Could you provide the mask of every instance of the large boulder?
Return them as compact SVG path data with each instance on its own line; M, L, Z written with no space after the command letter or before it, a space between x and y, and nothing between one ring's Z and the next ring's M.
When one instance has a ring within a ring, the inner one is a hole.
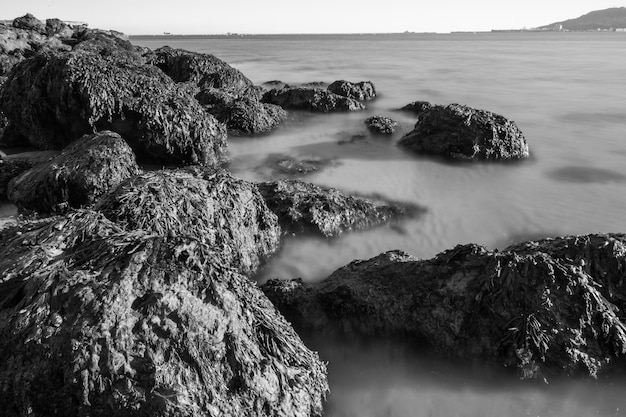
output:
M279 248L281 231L276 215L269 210L263 198L253 184L233 177L227 171L189 167L184 169L147 172L129 179L121 184L116 190L103 198L96 208L110 219L124 225L129 230L147 230L159 235L172 236L192 236L222 255L223 259L231 266L244 274L250 275Z
M90 33L70 52L39 54L18 64L13 70L0 91L0 109L10 121L7 131L24 138L32 145L44 149L60 149L84 134L99 130L112 130L122 135L134 150L139 160L152 163L177 164L199 163L209 165L219 164L225 159L226 133L224 126L204 110L188 91L178 86L158 68L146 64L139 52L122 39L102 33Z
M327 87L328 91L338 95L361 101L370 100L376 98L376 90L374 84L370 81L363 81L356 83L343 80L339 80L332 83Z
M48 213L63 212L70 208L78 208L93 205L99 197L114 188L124 180L138 174L140 170L135 160L135 155L125 141L117 134L109 131L105 131L89 135L85 135L65 148L59 155L43 163L36 165L12 179L7 188L7 196L20 210Z
M298 330L354 336L408 338L414 346L422 345L445 357L472 361L477 360L499 364L517 370L522 377L547 379L559 375L583 375L596 377L604 373L624 369L626 349L626 296L623 273L626 263L626 234L579 236L528 243L497 252L475 245L463 245L444 252L429 260L419 260L401 251L391 251L365 261L356 261L338 270L319 284L306 284L299 280L270 282L263 289L271 300Z
M0 198L7 198L7 188L10 181L24 172L29 170L35 166L48 161L58 155L60 151L29 151L20 153L5 155L0 155Z
M193 238L165 238L143 231L129 232L92 211L77 211L63 217L25 223L0 231L0 408L5 417L152 416L156 417L253 416L319 416L328 387L325 367L316 354L307 349L292 328L251 281L229 269L221 261L219 253Z
M46 27L45 23L38 19L30 13L28 13L25 15L14 19L12 24L14 28L21 29L43 33L45 33L45 29Z
M281 180L272 182L266 182L257 184L270 209L276 213L285 231L292 233L310 232L319 233L327 237L337 236L349 230L366 228L383 223L395 218L411 214L411 208L376 203L367 200L346 195L333 188L327 188L297 180Z
M273 89L266 92L263 96L263 101L267 103L278 105L286 109L305 110L325 113L339 111L356 111L365 109L363 104L351 98L341 96L325 90L314 88L306 88L299 87L295 88L291 88Z
M528 146L522 133L514 122L494 113L457 104L453 104L445 106L433 106L424 110L419 113L419 118L413 130L399 140L400 145L418 153L439 155L450 158L468 160L498 160L527 158L529 154Z

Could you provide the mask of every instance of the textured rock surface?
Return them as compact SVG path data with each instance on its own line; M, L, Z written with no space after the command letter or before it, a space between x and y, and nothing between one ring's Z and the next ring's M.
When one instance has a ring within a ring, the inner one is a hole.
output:
M413 113L417 115L418 115L427 110L428 110L434 106L430 103L425 101L416 101L408 104L399 109L400 111L404 111Z
M374 84L369 81L363 81L356 83L350 82L343 80L339 80L330 84L327 88L329 91L338 95L361 101L370 100L376 97L376 90Z
M59 151L33 151L1 156L0 159L0 198L6 198L7 194L7 187L11 179L32 168L37 165L47 161L58 155Z
M116 133L105 131L94 134L85 135L65 148L59 155L24 172L10 181L7 191L8 199L22 210L44 213L63 212L69 208L78 208L92 205L102 195L114 188L124 180L140 172L135 159L135 155L125 141Z
M184 163L218 164L224 160L226 133L223 125L205 111L188 91L178 86L158 68L146 64L139 50L121 38L98 32L86 32L72 51L41 54L17 64L0 91L0 110L8 117L12 134L26 138L31 145L45 149L61 149L68 143L93 130L111 130L121 134L129 143L141 161L177 164Z
M519 159L529 157L529 150L525 138L514 122L494 113L457 104L453 104L445 106L434 106L420 113L419 118L413 130L399 140L399 144L418 153L442 155L449 158L470 160L474 159L487 160Z
M278 105L286 109L307 110L315 112L356 111L364 109L364 106L356 100L338 95L325 90L314 88L285 88L283 89L273 89L267 92L263 96L263 101L267 103Z
M104 197L96 208L110 219L124 225L129 230L143 229L163 236L192 236L222 254L224 261L244 274L251 274L279 248L281 232L276 215L269 210L263 198L253 184L233 177L225 171L190 167L183 169L148 172L125 181L115 191Z
M366 119L364 123L365 123L369 131L379 134L385 134L387 135L395 133L398 126L397 122L389 118L382 116L378 115Z
M270 209L276 213L283 228L290 233L311 232L320 233L327 237L340 235L344 231L369 227L409 214L408 209L389 205L378 205L366 200L345 195L332 188L325 188L297 180L280 180L280 181L260 183L258 186Z
M330 277L318 284L305 284L300 280L270 282L263 288L267 295L296 328L325 333L365 335L369 337L409 337L413 344L420 343L446 357L494 362L516 369L524 378L547 378L557 375L585 375L595 377L603 373L623 369L626 350L626 329L624 325L626 302L623 273L626 262L626 235L589 235L532 242L493 252L476 245L463 245L442 253L430 260L419 260L401 251L391 251L365 261L355 261L333 273Z
M28 223L3 230L0 235L0 406L5 417L152 416L158 417L253 416L321 416L323 399L328 389L325 366L314 353L307 349L290 326L252 282L222 265L219 254L192 238L166 238L142 231L130 233L94 212L80 210L63 217Z

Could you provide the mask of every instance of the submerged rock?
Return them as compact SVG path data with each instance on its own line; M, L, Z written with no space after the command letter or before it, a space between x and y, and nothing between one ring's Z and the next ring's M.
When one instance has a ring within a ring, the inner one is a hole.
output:
M399 144L415 152L427 154L434 154L456 159L475 160L494 160L527 158L529 154L528 146L522 133L514 122L494 113L457 104L453 104L445 106L434 106L421 112L418 120L413 130L399 140Z
M218 253L193 238L164 238L145 231L129 232L92 211L77 211L63 217L25 223L0 231L0 382L0 406L5 417L38 416L78 417L139 416L171 417L237 416L318 416L322 414L322 403L328 390L325 367L316 354L307 349L292 328L251 281L224 266Z
M326 188L296 180L280 180L280 181L260 183L258 186L270 209L277 214L282 226L290 233L311 232L316 232L328 237L337 236L348 230L367 228L407 214L407 209L395 206L385 205L378 205L366 200L345 195L333 188Z
M12 179L27 171L35 166L48 161L59 154L59 151L30 151L21 153L6 155L0 155L0 198L6 198L7 194L7 187L11 179Z
M281 89L273 89L267 92L263 96L263 101L267 103L278 105L286 109L305 110L325 113L339 111L356 111L364 109L364 106L356 100L338 95L325 90L313 88L285 88Z
M104 131L95 134L85 135L65 148L59 155L43 163L36 165L12 179L7 188L8 199L21 210L48 213L63 212L70 208L78 208L93 205L99 197L114 188L124 180L139 173L140 170L135 160L135 155L125 141L118 134L108 131Z
M332 164L334 162L329 159L323 159L318 157L298 158L290 155L280 154L272 154L266 159L265 164L272 170L274 175L278 174L295 175L304 175L316 172Z
M344 80L339 80L330 84L327 88L329 91L338 95L361 101L370 100L376 97L376 90L373 83L369 81L363 81L356 83L349 82Z
M226 134L224 127L205 111L188 91L178 86L158 68L146 64L139 51L123 39L103 33L88 32L73 51L41 54L17 64L0 91L0 109L9 120L11 132L26 139L31 145L44 149L60 149L82 135L97 130L112 130L122 135L132 147L140 161L171 164L196 163L211 165L221 163L224 159Z
M397 122L389 118L380 115L376 115L365 120L364 124L365 123L369 131L374 133L387 135L395 133L398 126Z
M262 289L296 329L336 334L410 338L413 345L420 344L445 357L492 362L516 369L523 378L547 378L559 375L585 375L594 377L624 368L626 349L626 296L622 277L626 261L626 235L611 234L560 238L528 243L493 252L476 245L463 245L444 252L429 260L419 260L401 251L391 251L365 261L355 261L333 273L328 279L316 284L305 284L300 280L268 282Z
M227 171L189 167L184 169L147 172L127 180L111 193L103 198L96 208L110 219L124 225L129 230L145 230L164 236L190 236L202 242L215 251L220 253L225 263L244 274L250 275L279 248L281 231L276 215L268 208L262 196L253 184L233 177Z

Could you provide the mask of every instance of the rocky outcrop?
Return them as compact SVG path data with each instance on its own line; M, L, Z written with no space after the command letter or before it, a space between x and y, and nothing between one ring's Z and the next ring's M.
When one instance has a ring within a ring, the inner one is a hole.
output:
M134 150L139 160L152 163L185 164L195 163L213 165L223 162L224 158L226 134L224 127L205 111L188 91L178 86L158 68L146 64L139 51L123 39L103 33L89 32L71 52L40 54L17 65L0 91L0 109L10 121L7 131L24 138L32 145L42 149L61 149L68 143L93 130L112 130L122 135Z
M46 417L167 416L289 416L304 417L321 415L323 401L328 389L325 366L314 353L307 349L292 328L251 281L224 266L218 253L192 237L166 238L142 231L129 232L92 211L77 211L63 217L25 223L3 230L0 235L0 379L0 407L5 417L38 416Z
M414 114L419 115L423 112L428 110L434 106L430 103L426 101L416 101L408 104L397 110L409 112Z
M129 179L121 184L116 190L103 198L96 208L110 219L123 225L129 230L145 230L164 236L191 236L220 254L226 264L249 276L279 248L281 231L275 214L269 210L263 198L253 184L233 177L225 171L189 167L184 169L147 172Z
M290 233L312 232L319 233L327 237L337 236L346 231L370 227L410 213L410 209L397 206L375 204L367 200L345 195L333 188L326 188L296 180L280 180L280 181L260 183L258 186L270 209L276 213L283 228Z
M374 99L376 96L376 90L374 84L369 81L363 81L356 83L349 82L344 80L339 80L332 83L327 87L328 91L338 95L350 98L355 100L362 101Z
M355 261L333 273L330 277L318 284L306 284L299 280L269 282L263 289L270 299L297 329L326 333L375 337L410 338L412 345L422 344L442 356L465 360L483 360L516 369L523 378L548 378L561 375L585 375L594 377L624 368L626 349L626 297L622 276L626 261L626 235L613 234L571 237L532 242L493 252L476 245L463 245L442 253L429 260L419 260L401 251L391 251L365 261Z
M132 151L125 141L116 133L105 131L84 136L68 146L57 156L33 167L12 179L7 188L7 194L10 201L23 211L34 211L40 213L56 213L63 212L70 208L79 208L93 205L99 197L114 188L124 180L140 172Z
M24 172L29 170L35 166L50 160L59 154L59 151L29 151L31 152L26 152L8 155L0 155L0 198L7 198L7 187L10 181Z
M356 100L335 94L329 91L315 88L285 88L281 89L273 89L267 92L263 96L263 101L267 103L278 105L286 109L305 110L325 113L339 111L356 111L364 109L364 106Z
M398 126L397 122L389 118L380 115L376 115L365 120L365 124L368 130L373 133L380 134L389 135L395 133Z
M14 28L32 31L41 33L45 33L46 26L45 23L38 19L30 13L28 13L21 17L15 18L12 23L12 25Z
M417 153L440 155L449 158L467 160L498 160L527 158L529 154L528 146L522 133L514 122L494 113L457 104L453 104L445 106L434 106L421 112L413 130L399 140L399 144Z

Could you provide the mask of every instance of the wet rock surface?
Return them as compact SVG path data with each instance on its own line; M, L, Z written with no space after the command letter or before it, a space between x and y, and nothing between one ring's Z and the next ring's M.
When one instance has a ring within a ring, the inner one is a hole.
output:
M364 109L364 105L353 99L335 94L329 91L316 88L311 88L297 87L293 88L273 89L267 92L263 96L263 101L267 103L278 105L286 109L303 110L325 113L339 111L356 111Z
M7 194L7 187L11 179L12 179L27 171L35 166L50 160L59 154L59 151L31 151L1 156L3 155L0 154L0 198L6 198Z
M374 99L376 96L376 90L374 84L369 81L363 81L355 83L343 80L339 80L332 83L327 87L328 91L338 95L350 98L355 100L362 101Z
M367 128L370 132L378 134L389 135L395 133L398 126L397 122L387 117L376 115L365 120L364 122Z
M283 154L272 154L265 160L265 165L270 169L272 174L277 175L284 175L301 176L320 171L333 163L333 161L329 159L325 159L317 157L308 157L300 158Z
M499 160L527 158L529 154L528 146L522 133L514 122L491 112L457 104L453 104L445 106L434 106L421 112L413 130L399 140L399 145L418 153L439 155L450 158L465 160Z
M325 366L314 353L307 349L291 327L252 282L228 268L220 261L220 254L192 238L165 238L143 231L130 232L91 211L80 211L41 221L24 222L0 231L0 382L0 406L4 416L168 416L304 416L321 415L323 401L328 389Z
M419 260L401 251L391 251L368 260L356 261L338 270L318 284L305 284L300 280L268 282L262 289L296 329L328 334L410 338L412 344L420 344L445 357L492 362L514 369L524 378L548 379L552 377L580 375L595 377L623 369L626 350L626 328L624 324L626 302L622 274L626 261L626 235L612 234L550 239L513 246L501 252L488 250L476 245L460 245L429 260Z
M337 236L346 231L370 227L408 214L408 210L402 207L387 205L378 205L367 200L346 195L333 188L325 188L297 180L278 180L280 181L260 183L258 186L269 207L278 217L281 224L286 231L292 233L312 232L321 234L327 237Z
M430 103L426 101L416 101L408 104L399 109L398 110L412 113L418 115L419 115L423 112L428 110L434 106Z
M192 167L182 169L147 172L129 179L108 195L95 207L108 218L123 225L130 230L147 230L162 236L189 236L199 240L215 251L221 253L225 263L243 274L250 275L279 248L281 231L276 215L267 206L264 199L254 185L231 176L227 171Z

